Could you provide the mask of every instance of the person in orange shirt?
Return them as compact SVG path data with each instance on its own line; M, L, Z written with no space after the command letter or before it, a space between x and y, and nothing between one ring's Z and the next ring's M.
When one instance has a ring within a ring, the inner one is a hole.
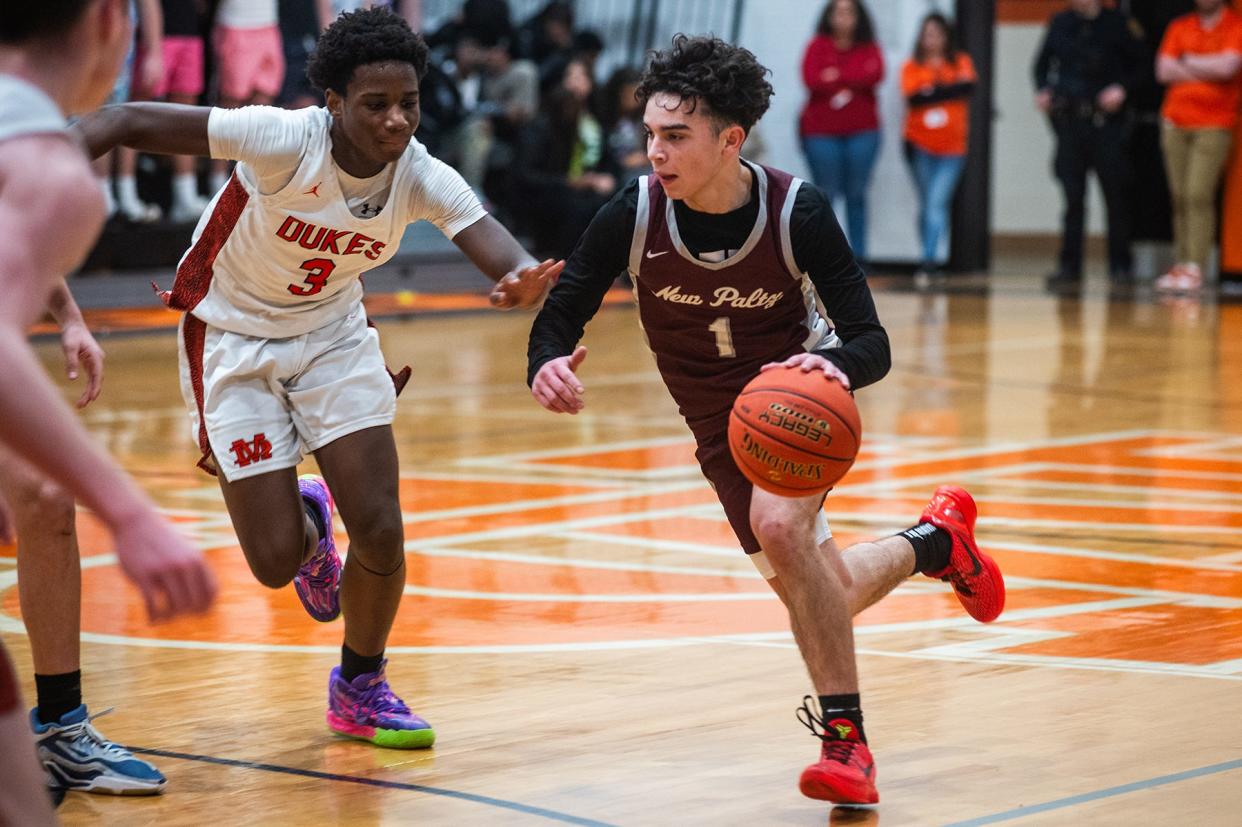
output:
M952 25L944 15L931 12L922 21L912 58L904 64L901 74L901 90L909 106L904 133L906 156L920 196L919 228L922 247L921 266L915 277L917 284L923 284L939 270L940 245L947 228L949 203L957 187L965 162L969 121L969 100L978 78L969 55L959 50Z
M1227 6L1225 0L1195 0L1196 11L1174 20L1167 29L1158 52L1156 68L1157 80L1168 87L1162 109L1162 143L1173 208L1173 234L1177 264L1155 282L1158 291L1191 292L1201 289L1203 271L1216 236L1216 190L1229 153L1242 95L1242 17Z

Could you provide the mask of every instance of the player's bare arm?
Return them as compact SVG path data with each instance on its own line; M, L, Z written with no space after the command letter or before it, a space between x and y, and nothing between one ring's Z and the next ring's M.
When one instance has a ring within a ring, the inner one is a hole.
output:
M61 279L53 289L48 302L48 311L61 329L61 343L67 378L72 381L78 379L79 371L84 369L86 373L86 384L76 404L78 408L83 408L98 397L102 386L103 374L104 352L90 331L65 281Z
M122 568L141 590L152 619L205 609L214 597L215 585L198 552L160 518L145 495L107 460L58 396L25 338L30 323L44 310L61 274L77 267L93 243L103 218L103 205L89 169L80 153L64 139L39 136L7 142L0 150L0 169L6 170L0 181L0 230L8 240L0 250L0 340L0 441L94 510L112 530Z
M211 107L155 102L142 102L107 106L84 116L71 127L81 138L91 158L97 158L119 145L150 153L201 156L210 156L208 125Z
M557 280L564 266L564 261L545 260L541 262L534 259L494 217L486 216L454 236L454 242L482 272L497 283L489 297L492 305L500 309L526 309L538 307Z

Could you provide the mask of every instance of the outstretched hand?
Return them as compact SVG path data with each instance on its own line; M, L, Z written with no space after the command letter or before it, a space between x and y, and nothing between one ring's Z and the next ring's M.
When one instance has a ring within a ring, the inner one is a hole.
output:
M581 396L585 390L575 372L587 355L587 347L579 345L572 355L559 357L545 363L537 373L531 387L532 396L544 407L553 412L575 414L585 406Z
M507 274L498 281L489 296L490 304L499 309L528 309L537 307L541 304L547 293L556 282L565 265L564 260L555 261L551 259L547 259L542 262L517 269Z
M839 381L846 390L852 389L848 376L835 365L820 355L813 353L801 353L794 355L782 362L767 363L761 367L760 372L782 367L798 367L805 373L818 370L823 372L826 377Z

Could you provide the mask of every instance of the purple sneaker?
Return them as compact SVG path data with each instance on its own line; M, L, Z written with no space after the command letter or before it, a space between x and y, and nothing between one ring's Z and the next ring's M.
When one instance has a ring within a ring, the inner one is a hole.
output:
M316 509L325 528L325 535L321 537L315 552L301 567L293 582L296 592L304 607L313 619L322 622L330 622L340 615L339 593L342 565L333 537L333 516L334 502L326 483L321 477L313 475L303 475L298 480L299 491L304 501Z
M329 701L326 717L329 727L339 734L367 741L382 747L401 749L427 748L434 744L435 734L429 723L411 711L391 690L385 676L386 659L378 671L359 675L350 682L341 677L339 666L332 669L329 682Z

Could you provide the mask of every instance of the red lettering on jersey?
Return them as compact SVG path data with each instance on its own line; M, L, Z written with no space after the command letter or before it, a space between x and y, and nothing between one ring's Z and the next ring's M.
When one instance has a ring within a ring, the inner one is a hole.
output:
M317 248L325 235L326 228L311 224L307 224L300 236L298 240L299 245L305 249L312 250ZM312 233L317 230L319 231L312 237Z
M362 251L367 242L375 241L375 239L360 233L355 233L344 252L346 254L355 254Z
M272 445L266 438L264 433L257 433L250 442L243 439L234 440L229 450L235 455L237 467L246 467L253 463L270 459L272 454Z
M341 238L349 234L349 231L327 229L323 239L318 248L320 252L330 252L336 254L342 254L342 250L337 245L337 241Z
M302 231L305 224L301 221L292 216L287 216L281 227L277 230L276 235L286 241L293 242L297 240Z
M377 259L382 252L386 245L384 242L375 241L371 246L369 250L364 253L365 257L372 260Z

